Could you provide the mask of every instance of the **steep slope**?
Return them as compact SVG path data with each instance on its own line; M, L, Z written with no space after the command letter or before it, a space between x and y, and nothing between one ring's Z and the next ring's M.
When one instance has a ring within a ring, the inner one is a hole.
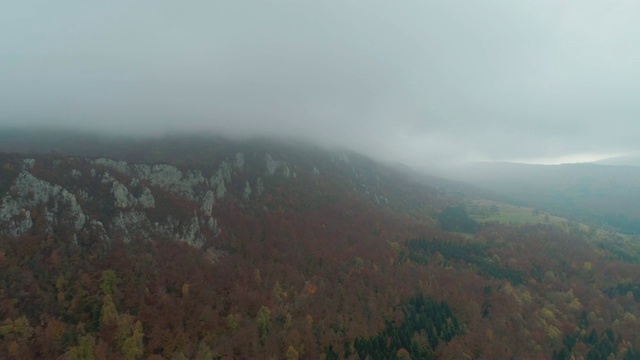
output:
M409 180L404 176L361 156L340 152L328 154L312 148L293 145L281 146L268 143L253 143L249 146L237 145L211 149L211 145L219 146L218 142L192 144L193 139L166 139L162 141L131 143L127 149L117 148L131 155L114 158L99 157L95 158L43 155L27 157L20 155L6 155L0 160L4 169L2 207L0 214L1 232L16 236L63 228L73 239L92 237L108 241L113 238L128 241L153 237L172 238L199 248L220 233L215 215L223 213L232 206L272 211L312 209L337 197L353 197L356 193L361 201L369 201L371 206L401 213L410 213L426 222L441 207L449 201L444 193ZM233 148L250 149L246 154ZM37 222L45 228L33 228ZM321 200L322 191L329 197ZM162 153L171 148L171 154Z
M120 312L137 313L152 349L168 356L176 349L162 345L164 331L148 329L154 321L140 313L149 293L162 298L191 281L198 283L203 294L214 294L217 299L213 304L200 300L218 310L209 316L209 330L217 334L221 319L217 313L223 311L227 316L254 317L261 305L276 306L267 289L279 284L298 303L309 303L316 288L333 296L344 289L330 286L336 276L345 277L343 271L392 260L394 256L390 241L429 233L433 221L429 215L448 202L445 195L430 188L404 179L402 175L355 154L340 152L330 153L304 146L266 142L236 143L187 138L130 142L116 148L106 157L93 157L41 154L1 156L2 177L0 219L2 239L2 257L9 256L3 278L6 300L3 315L9 319L22 319L19 315L26 316L30 323L46 314L59 321L85 328L80 332L109 342L111 357L120 355L118 342L107 334L96 336L96 332L108 329L104 319L86 318L76 302L94 301L68 292L90 293L104 308L112 296ZM86 289L101 282L80 285L75 274L115 274L121 285L133 279L134 258L148 258L152 266L139 269L148 278L160 271L164 284L146 283L142 289L121 288L108 291ZM24 266L37 277L26 281L37 285L40 291L24 293L13 286L13 270ZM70 338L41 353L30 353L28 348L15 351L24 355L42 356L81 345L83 339L69 333ZM338 310L308 304L305 314L334 323ZM243 356L254 357L263 345L264 338L253 345L259 348L240 349L238 341L225 342L219 351L240 351ZM213 271L217 280L192 279L203 271ZM373 296L373 308L392 309L391 303L378 304ZM11 331L7 329L5 351L11 350ZM155 319L163 307L157 304L150 311ZM167 284L165 277L184 280L179 284ZM270 344L272 353L280 353L278 342ZM386 310L374 316L379 325ZM307 350L308 355L321 352L321 348ZM190 333L183 341L193 341L194 334ZM36 258L25 247L37 252ZM167 267L178 271L167 273Z
M414 176L346 151L330 151L289 142L228 140L202 137L176 137L159 139L117 141L117 145L83 149L59 143L55 152L0 154L0 354L1 358L99 358L333 359L436 358L562 358L633 358L639 346L640 313L635 295L640 254L626 238L611 238L612 247L599 247L579 228L552 225L512 226L492 224L464 237L439 230L434 217L457 204L459 197L418 182Z

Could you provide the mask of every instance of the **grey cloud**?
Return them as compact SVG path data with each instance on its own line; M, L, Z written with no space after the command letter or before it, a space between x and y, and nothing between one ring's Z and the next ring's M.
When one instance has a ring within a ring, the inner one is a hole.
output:
M14 2L0 17L0 124L58 124L102 131L148 133L209 130L232 134L295 136L318 142L347 146L383 159L400 160L415 165L472 160L496 160L550 158L582 153L640 152L634 135L640 133L638 95L640 91L640 5L631 1L480 1L361 1L222 0L178 3L168 1L88 3L79 1L49 2Z

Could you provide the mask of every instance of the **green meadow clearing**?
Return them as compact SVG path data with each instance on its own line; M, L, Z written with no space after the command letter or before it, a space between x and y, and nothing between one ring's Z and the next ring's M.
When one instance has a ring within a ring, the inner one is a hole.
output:
M479 222L497 222L517 225L534 224L566 224L569 222L567 219L551 215L541 211L532 208L522 207L500 203L488 200L472 200L467 203L466 207L468 212L473 219Z

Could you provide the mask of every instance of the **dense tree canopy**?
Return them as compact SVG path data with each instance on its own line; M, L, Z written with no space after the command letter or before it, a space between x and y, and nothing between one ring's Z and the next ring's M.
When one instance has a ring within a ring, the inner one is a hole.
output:
M386 188L386 202L356 189L345 174L352 174L356 165L347 164L322 177L300 171L295 177L274 176L263 181L263 193L247 202L235 196L218 200L212 211L223 229L198 248L172 238L154 237L129 241L78 236L64 225L46 227L43 208L30 211L33 229L20 236L0 235L0 358L139 359L254 359L309 359L448 358L461 356L474 359L531 358L579 359L637 358L640 348L639 263L637 239L588 229L570 223L520 226L494 223L479 227L450 199L436 191L412 197L414 186ZM170 215L182 219L202 210L195 202L158 189L156 221ZM80 182L82 186L97 186L95 193L114 196L89 176L73 179L55 172L66 165L53 157L32 171L53 183ZM239 192L253 173L236 168L237 186ZM15 172L8 166L0 191L9 192ZM87 212L114 211L107 206L87 205ZM439 214L442 230L429 214ZM365 167L356 173L362 178L369 168ZM118 174L123 184L132 180ZM80 168L81 160L68 160Z
M450 206L441 211L438 215L438 220L442 229L446 231L469 233L475 233L479 228L479 224L471 218L464 208L460 206Z

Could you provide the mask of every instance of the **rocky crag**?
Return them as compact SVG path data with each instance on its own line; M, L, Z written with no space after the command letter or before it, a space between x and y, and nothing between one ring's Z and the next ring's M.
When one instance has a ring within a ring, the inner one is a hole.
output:
M0 159L3 171L0 189L0 232L5 235L20 236L38 233L63 233L77 242L85 243L97 241L107 243L116 239L128 242L136 240L145 241L156 238L167 238L200 248L224 231L226 224L220 223L217 214L223 213L228 206L256 207L264 211L275 210L279 206L273 195L293 189L300 191L319 183L359 194L379 207L387 208L420 210L420 204L438 204L434 199L443 196L434 190L421 185L421 196L416 199L394 198L393 194L408 193L395 191L397 186L408 186L400 174L390 173L388 178L380 178L379 165L370 160L352 154L332 153L311 156L284 154L289 161L255 149L247 154L240 151L228 152L210 163L203 160L201 165L185 164L179 161L172 163L147 163L123 160L113 157L88 157L61 155L5 155Z

